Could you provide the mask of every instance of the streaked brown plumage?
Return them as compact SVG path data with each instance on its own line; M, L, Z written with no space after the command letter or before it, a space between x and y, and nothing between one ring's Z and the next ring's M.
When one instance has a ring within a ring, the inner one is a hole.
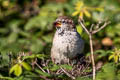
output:
M54 23L54 25L56 28L57 29L55 34L54 37L52 46L51 51L51 57L53 62L57 64L66 63L70 62L68 61L70 60L75 58L75 57L83 52L84 44L84 42L78 33L76 29L76 27L72 19L66 16L61 16L59 17L58 17Z

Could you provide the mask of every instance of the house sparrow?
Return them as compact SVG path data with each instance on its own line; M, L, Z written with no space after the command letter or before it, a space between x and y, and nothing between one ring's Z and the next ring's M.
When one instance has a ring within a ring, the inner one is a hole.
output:
M78 55L82 53L84 48L84 42L79 34L76 29L76 27L72 19L66 16L61 16L57 18L53 25L56 27L56 32L53 39L53 42L51 50L51 57L52 61L56 64L60 64L69 63L69 61L75 59Z

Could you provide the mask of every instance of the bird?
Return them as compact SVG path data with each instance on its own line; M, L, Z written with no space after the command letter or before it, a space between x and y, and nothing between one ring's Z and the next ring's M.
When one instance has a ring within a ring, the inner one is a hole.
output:
M54 35L52 44L51 53L51 59L53 63L58 64L64 64L68 63L72 60L75 60L78 55L83 54L82 51L83 53L84 47L84 41L81 37L79 33L78 34L77 29L73 21L70 17L66 16L59 16L55 21L54 23L53 21L53 25L56 29L56 31Z

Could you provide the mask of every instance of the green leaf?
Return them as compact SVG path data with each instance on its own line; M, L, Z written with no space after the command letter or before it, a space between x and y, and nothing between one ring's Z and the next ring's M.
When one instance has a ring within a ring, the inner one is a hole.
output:
M13 19L15 20L11 20L11 21L7 23L7 27L8 25L13 31L17 32L18 30L19 25L23 22L21 20Z
M24 56L23 59L32 59L36 58L43 59L48 56L44 55L45 54L33 54L29 56Z
M0 80L16 80L13 78L9 77L5 77L0 75Z
M72 66L65 64L63 65L61 65L61 67L68 70L72 70Z
M10 68L9 74L10 74L14 71L15 71L16 68L18 64L14 64L16 65L12 66L12 68Z
M60 66L59 66L55 64L54 64L52 68L49 69L52 71L56 71L56 70L60 69Z
M19 76L22 74L22 68L20 64L16 64L10 69L9 73L12 74L10 73L14 72L14 75Z
M93 53L95 54L99 54L98 57L98 59L100 59L108 55L105 50L97 50Z
M94 8L98 11L103 12L104 10L104 8L100 7L96 8Z
M41 39L45 40L45 42L51 43L52 41L52 36L53 35L49 34L41 37L43 38Z
M37 55L33 54L29 56L24 56L23 59L32 59L37 57L35 56Z
M77 27L77 32L81 35L83 30L81 26L79 25L75 26Z
M115 55L111 55L110 57L109 55L109 60L111 60L114 56Z
M13 32L9 35L8 40L9 43L15 42L18 36L19 35L15 32Z
M25 69L30 71L31 70L32 70L31 66L27 63L23 61L21 64L22 64L22 65Z
M116 29L113 29L114 26L108 26L108 29L107 27L105 31L107 36L111 37L115 37L116 33Z
M41 75L48 77L51 75L45 72L40 71L42 70L35 69L35 72L39 73Z
M36 57L40 59L45 59L43 58L47 56L43 54L37 54Z
M30 50L33 52L37 53L42 52L42 51L44 48L42 40L37 39L33 39L34 41L33 40L31 47L30 45Z
M96 52L95 50L95 54L100 53L105 54L105 51L103 50L97 50Z
M114 64L112 63L107 63L109 64L105 64L102 68L102 70L98 72L96 76L96 80L117 80L116 77L116 71L115 73L116 69L116 68Z
M19 76L22 74L22 68L20 64L17 64L14 71L14 75Z

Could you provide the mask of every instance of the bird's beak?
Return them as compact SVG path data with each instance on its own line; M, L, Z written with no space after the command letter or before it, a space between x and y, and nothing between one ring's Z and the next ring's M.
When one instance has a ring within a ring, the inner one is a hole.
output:
M57 27L61 27L61 22L55 22L54 21L53 26Z

